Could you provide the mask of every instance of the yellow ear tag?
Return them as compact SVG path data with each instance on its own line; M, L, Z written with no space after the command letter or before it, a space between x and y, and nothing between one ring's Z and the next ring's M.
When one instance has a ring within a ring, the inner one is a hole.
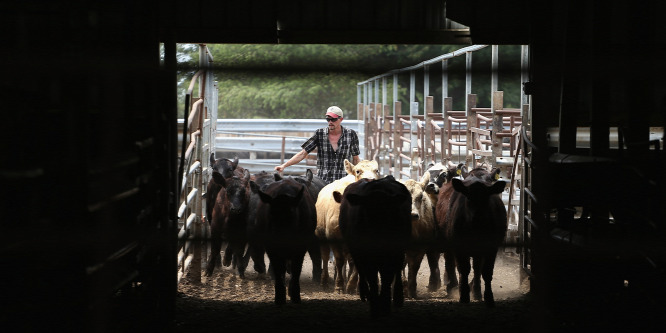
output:
M495 177L496 180L499 180L500 179L500 175L498 174L496 174Z
M461 171L459 168L456 173L458 174L456 175L461 175Z

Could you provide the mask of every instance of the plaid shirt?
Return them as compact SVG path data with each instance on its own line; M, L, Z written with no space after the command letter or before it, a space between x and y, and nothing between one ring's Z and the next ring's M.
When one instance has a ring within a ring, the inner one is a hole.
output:
M353 130L341 126L342 133L338 142L338 151L334 150L328 139L328 135L329 131L328 127L317 129L312 137L305 142L301 147L309 153L317 147L317 160L318 176L328 183L348 175L344 168L344 160L347 159L351 162L353 161L352 156L356 156L360 154L359 143L357 133Z

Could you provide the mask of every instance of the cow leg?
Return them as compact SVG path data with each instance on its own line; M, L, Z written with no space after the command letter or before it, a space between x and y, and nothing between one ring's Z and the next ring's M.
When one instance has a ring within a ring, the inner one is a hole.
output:
M359 279L358 272L355 265L352 257L348 254L346 254L347 261L349 265L349 277L348 282L346 288L346 292L349 294L356 294L359 281Z
M232 250L234 254L232 259L233 261L233 266L231 267L236 267L238 274L241 279L245 278L244 274L247 266L243 264L243 258L245 254L245 247L246 243L243 241L235 241L233 244L233 250Z
M490 252L485 259L482 269L482 274L485 285L484 296L484 301L487 307L495 307L494 296L492 290L491 284L493 276L493 272L497 253L497 250Z
M459 274L460 275L459 280L460 284L459 291L459 299L461 303L470 303L470 287L468 281L468 276L471 270L470 261L469 257L462 255L456 255L456 262Z
M224 252L224 256L223 259L222 264L226 267L230 266L232 261L233 255L233 249L231 243L228 243L226 248Z
M220 260L220 254L222 245L221 230L218 230L214 224L211 228L211 250L206 269L205 275L209 277L212 276L213 270Z
M483 265L483 260L481 256L477 255L473 257L472 261L473 265L473 276L471 284L472 293L474 300L482 300L481 289L481 284L480 280L481 276L481 272Z
M396 270L395 276L395 280L393 288L393 304L397 307L401 307L404 303L404 292L403 287L402 280L400 277L401 272L397 271Z
M381 284L381 288L377 302L376 311L378 315L386 315L390 314L392 290L392 286L396 275L394 270L389 267L385 267L380 270ZM396 280L401 281L401 278Z
M440 252L436 250L429 250L426 254L430 271L430 275L428 289L429 292L434 292L438 290L441 286L440 271L438 263L439 263Z
M458 280L456 274L456 265L455 256L452 251L447 251L444 253L445 263L445 270L444 281L446 288L447 294L450 294L453 289L458 286Z
M264 257L265 251L263 247L258 244L250 244L248 251L249 255L253 261L253 266L255 271L261 275L266 274L266 267Z
M335 291L339 293L344 293L344 278L343 267L346 263L345 257L343 251L337 246L332 246L335 262Z
M308 248L308 252L312 263L312 281L316 283L321 280L322 274L322 257L319 245L316 239L312 241Z
M321 243L320 246L320 253L322 266L321 283L322 288L326 290L328 286L330 278L328 267L328 263L330 259L330 248L328 244Z
M270 264L273 269L274 275L275 303L279 305L285 304L286 302L285 273L286 275L286 260L282 258L276 258L269 255Z
M370 305L371 315L377 317L380 313L378 307L378 271L368 270L365 278L368 284L368 291L367 298Z
M296 256L291 259L291 275L289 283L289 287L288 292L292 303L301 303L300 292L300 276L302 271L302 267L305 254L303 251L302 254Z
M407 255L408 269L408 289L407 287L408 293L408 297L416 299L417 295L416 291L417 283L417 275L424 257L424 252L413 252Z

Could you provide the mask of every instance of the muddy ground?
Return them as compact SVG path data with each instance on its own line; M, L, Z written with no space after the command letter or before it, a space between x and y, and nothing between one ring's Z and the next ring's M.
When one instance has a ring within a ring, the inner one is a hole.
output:
M585 289L567 288L576 283L569 283L566 270L558 278L558 287L542 292L535 295L533 284L525 278L521 281L519 256L507 248L498 254L492 286L496 301L495 308L487 308L483 302L473 300L467 304L459 304L457 290L448 295L444 288L434 292L427 292L429 268L425 259L418 273L417 299L407 299L401 308L393 308L389 316L374 318L370 316L369 305L361 301L358 295L341 294L321 288L319 282L312 282L311 261L306 254L303 272L300 279L302 304L291 304L288 297L286 305L278 306L274 304L274 287L270 278L260 276L253 271L251 261L244 280L230 267L217 268L211 278L204 278L201 284L191 283L186 277L179 284L174 325L176 332L346 332L586 332L626 331L663 332L664 314L641 299L636 300L630 295L615 291L604 292L604 288L594 294L586 293ZM575 281L588 280L593 285L598 276L577 276ZM440 258L440 270L443 271L444 258ZM333 263L329 261L329 272L333 272Z
M216 268L212 277L204 278L201 284L192 283L186 278L181 281L176 306L176 327L180 332L223 331L262 332L275 330L295 332L311 332L334 331L355 332L445 330L449 327L466 327L466 332L489 331L496 325L515 331L523 331L528 325L530 308L527 283L521 285L520 276L519 257L511 252L499 254L494 273L493 289L497 303L496 308L488 309L482 301L473 301L467 305L458 303L457 289L449 296L443 287L435 292L427 292L427 286L430 273L427 261L423 262L418 274L417 299L406 299L403 308L394 308L390 316L372 319L369 312L369 305L361 301L358 295L342 294L332 291L323 290L318 282L313 282L310 257L306 255L303 272L300 279L302 304L289 303L280 307L274 304L274 288L270 278L260 276L249 266L245 279L241 279L231 267ZM333 263L329 261L329 272L334 272ZM440 271L444 266L443 256L440 260Z

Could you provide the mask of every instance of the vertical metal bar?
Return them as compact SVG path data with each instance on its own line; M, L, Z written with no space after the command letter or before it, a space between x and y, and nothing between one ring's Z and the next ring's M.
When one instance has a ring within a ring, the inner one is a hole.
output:
M442 85L442 113L444 114L445 113L445 109L444 100L448 97L448 62L446 59L441 61L442 71L441 83Z
M411 71L410 72L410 103L414 103L415 101L415 71L413 70ZM411 115L411 110L410 113Z
M418 136L416 135L417 127L417 120L414 116L418 115L419 103L417 102L411 102L410 105L410 155L411 159L410 168L410 179L417 179L418 175L417 173L418 169Z
M469 96L472 92L472 52L468 51L466 53L466 81L465 96ZM470 105L466 105L466 110L468 110Z
M494 92L498 91L498 45L492 45L491 48L492 53L491 60L491 97Z
M528 104L528 95L525 94L524 89L524 84L529 81L528 73L529 73L529 45L522 45L521 48L521 86L520 91L521 95L520 99L521 101L521 105ZM522 107L521 110L522 112Z

